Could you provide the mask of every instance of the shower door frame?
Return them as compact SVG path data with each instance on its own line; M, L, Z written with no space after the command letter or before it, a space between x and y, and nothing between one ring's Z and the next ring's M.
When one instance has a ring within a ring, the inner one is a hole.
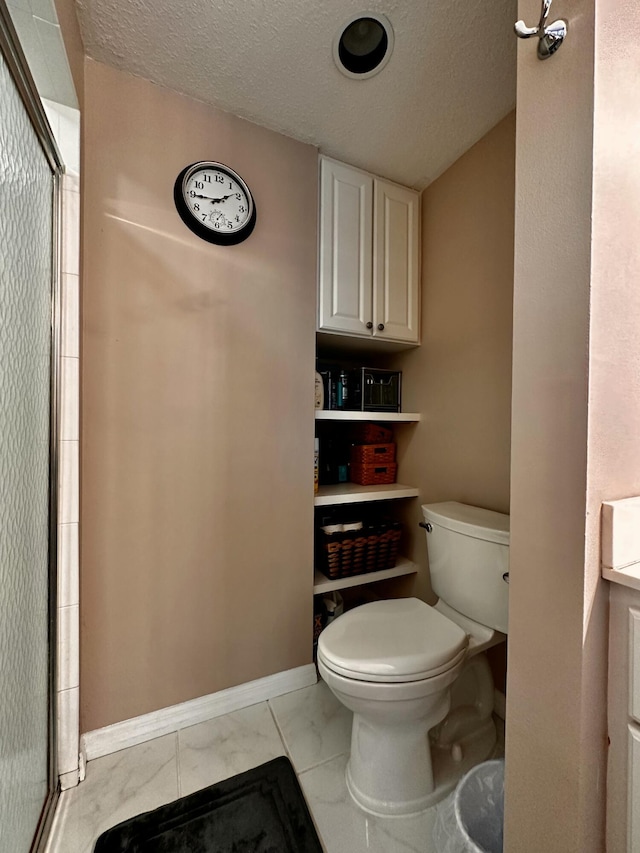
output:
M60 791L57 764L57 714L56 710L57 652L57 549L59 461L58 457L60 412L61 260L61 178L64 171L64 163L49 124L5 2L0 0L0 50L52 172L52 223L51 302L50 396L49 461L49 534L48 651L49 663L48 696L47 793L32 842L31 853L39 853L45 846Z

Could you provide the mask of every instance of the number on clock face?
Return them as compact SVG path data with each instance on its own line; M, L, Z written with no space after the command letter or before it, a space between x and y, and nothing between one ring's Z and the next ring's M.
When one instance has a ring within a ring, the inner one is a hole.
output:
M243 186L229 174L210 167L194 171L185 181L183 191L186 204L191 213L204 227L213 231L232 233L244 227L250 218L252 211L252 204Z

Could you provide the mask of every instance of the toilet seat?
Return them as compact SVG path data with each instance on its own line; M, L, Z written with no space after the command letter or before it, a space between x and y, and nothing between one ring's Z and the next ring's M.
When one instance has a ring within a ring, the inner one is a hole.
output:
M318 655L326 666L338 675L358 681L393 683L424 680L436 676L459 664L465 654L468 642L467 634L457 624L417 598L383 600L363 605L345 613L333 622L321 633L318 643Z

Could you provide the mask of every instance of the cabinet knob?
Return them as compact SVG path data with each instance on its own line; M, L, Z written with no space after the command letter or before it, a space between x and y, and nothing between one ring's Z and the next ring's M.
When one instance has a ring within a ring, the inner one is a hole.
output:
M383 331L385 327L384 324L380 323L377 327L379 331Z
M372 329L373 327L373 323L370 321L366 323L366 328L368 329Z

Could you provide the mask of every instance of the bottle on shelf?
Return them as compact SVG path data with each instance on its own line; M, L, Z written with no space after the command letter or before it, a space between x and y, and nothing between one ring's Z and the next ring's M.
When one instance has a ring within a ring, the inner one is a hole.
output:
M339 376L337 386L337 408L343 410L348 408L349 400L349 388L348 375L345 370L341 370Z
M315 409L324 409L324 386L323 379L320 373L316 370L315 377Z

